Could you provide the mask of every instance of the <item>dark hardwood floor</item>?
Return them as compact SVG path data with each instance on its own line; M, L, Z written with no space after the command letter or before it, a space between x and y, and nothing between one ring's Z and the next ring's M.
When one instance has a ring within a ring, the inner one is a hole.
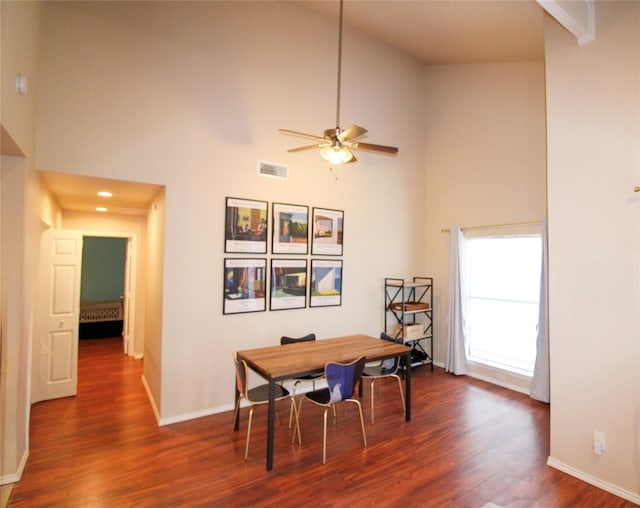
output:
M10 507L81 507L288 506L468 507L479 508L489 502L508 507L630 507L635 505L548 467L549 407L520 394L471 379L447 375L440 369L417 368L413 374L412 422L405 423L396 384L392 381L382 382L382 398L376 401L376 421L371 426L368 381L363 399L369 447L363 447L355 408L340 411L338 422L331 425L328 434L327 465L322 466L322 411L306 404L301 416L302 446L291 444L287 425L288 407L282 406L282 424L276 426L274 471L265 471L266 410L260 407L255 413L249 461L243 459L248 410L241 411L241 431L233 433L230 412L158 428L141 382L142 362L123 356L118 339L93 339L80 341L78 396L39 403L32 408L30 454L22 480L13 488ZM192 396L187 385L184 396Z

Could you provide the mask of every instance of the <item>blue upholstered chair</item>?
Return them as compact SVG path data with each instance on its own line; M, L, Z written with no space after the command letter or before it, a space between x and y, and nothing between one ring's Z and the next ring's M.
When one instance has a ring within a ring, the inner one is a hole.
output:
M331 408L335 408L336 405L342 402L348 402L355 403L358 408L360 419L363 439L365 448L367 445L366 435L362 410L360 402L354 397L361 381L363 369L366 362L366 357L361 357L353 362L345 364L331 362L326 364L324 372L327 381L328 387L306 393L301 400L298 415L301 411L304 400L308 400L313 403L324 408L323 449L323 464L326 464L327 411ZM297 429L299 438L301 433L298 426L294 431L294 438Z
M363 373L363 379L370 379L371 395L371 423L374 423L374 389L377 380L387 378L395 378L398 383L402 403L403 411L405 410L405 400L400 377L398 373L400 362L400 356L384 360L379 365L369 366L365 366ZM402 337L395 339L382 332L379 339L401 344L404 342Z
M239 360L234 352L233 356L236 372L236 384L239 395L235 405L234 415L233 420L235 429L235 422L238 417L241 401L246 400L249 405L249 416L245 448L245 462L248 458L251 430L253 413L256 406L261 405L268 404L269 394L269 384L264 384L251 388L248 387L248 366L243 360ZM291 400L291 410L295 416L295 423L299 436L298 416L298 412L295 400L292 394L285 388L276 384L275 402L287 399Z
M292 396L295 397L297 388L301 383L308 382L312 382L312 389L315 390L315 381L324 377L324 373L310 374L297 378L293 379ZM286 336L282 336L280 340L281 345L300 343L301 342L316 341L316 336L314 332L305 336L296 338ZM289 418L289 429L291 427L293 416L293 408L291 408Z

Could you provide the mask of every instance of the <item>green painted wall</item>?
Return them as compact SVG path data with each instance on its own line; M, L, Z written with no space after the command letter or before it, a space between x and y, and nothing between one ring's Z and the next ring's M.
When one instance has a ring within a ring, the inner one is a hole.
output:
M127 239L123 238L109 238L85 236L83 244L81 290L81 302L110 301L118 300L124 293L124 285L125 263Z

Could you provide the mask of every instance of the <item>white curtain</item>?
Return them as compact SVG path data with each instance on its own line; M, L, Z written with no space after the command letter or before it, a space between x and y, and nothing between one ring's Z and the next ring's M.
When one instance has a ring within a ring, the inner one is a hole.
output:
M445 371L458 375L467 373L466 352L466 342L463 309L463 290L464 274L462 267L464 256L464 237L460 226L450 227L450 253L449 276L449 305L448 328L448 344Z
M543 225L542 240L542 255L540 287L538 332L537 339L537 351L530 393L531 397L537 400L548 403L550 402L549 356L548 314L547 287L548 270L547 247L547 225L546 220Z

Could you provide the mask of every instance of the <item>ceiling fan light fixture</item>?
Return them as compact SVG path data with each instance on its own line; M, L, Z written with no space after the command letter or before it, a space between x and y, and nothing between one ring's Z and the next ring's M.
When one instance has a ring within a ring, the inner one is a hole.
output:
M320 153L322 157L329 162L333 164L340 164L348 162L353 158L353 154L348 150L342 147L331 146L323 147Z
M353 159L353 154L348 149L342 148L340 152L341 152L341 158L343 163L347 163Z

